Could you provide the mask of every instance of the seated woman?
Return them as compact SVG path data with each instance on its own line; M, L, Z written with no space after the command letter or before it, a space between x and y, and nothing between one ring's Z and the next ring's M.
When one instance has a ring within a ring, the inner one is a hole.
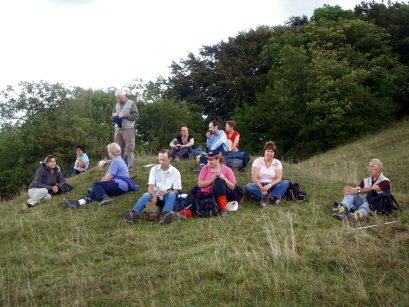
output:
M289 185L288 181L282 179L283 175L283 171L281 162L275 158L277 147L273 141L270 141L265 144L263 157L259 157L253 162L252 169L252 179L253 183L248 183L246 186L246 192L252 197L260 201L261 207L266 207L270 204L279 204L281 199L287 191Z
M217 151L211 151L206 156L208 163L201 169L198 180L198 186L200 189L198 197L201 198L205 194L213 194L220 209L220 215L225 216L228 214L227 207L229 203L235 201L240 202L240 197L235 191L236 183L236 179L232 169L225 165L224 166L222 154Z
M27 209L32 207L43 201L49 200L52 198L51 194L56 194L61 193L62 187L66 183L64 178L57 164L57 158L53 155L48 155L45 159L41 164L40 168L36 172L34 179L29 186L28 192L30 199L23 205L22 209Z
M109 156L112 160L107 172L103 177L100 182L95 182L90 190L88 190L88 194L79 200L68 200L64 199L64 204L71 208L76 208L80 206L85 205L93 201L99 201L99 205L109 205L113 200L108 196L120 195L129 191L130 189L135 191L140 187L134 184L130 178L128 168L121 156L121 149L118 143L112 143L107 146Z
M171 141L170 146L172 149L170 154L173 159L178 160L181 158L189 158L191 155L194 144L194 140L193 136L188 133L188 128L186 124L181 124L179 127L179 131L180 133L176 138Z
M226 163L229 167L233 168L237 168L242 171L245 169L250 159L250 157L248 153L244 151L240 151L240 133L236 129L236 122L232 120L226 122L225 130L228 140L228 153L225 155Z
M226 134L228 139L228 151L231 152L235 152L239 151L240 147L239 141L240 139L240 134L236 129L236 122L232 120L226 122L225 131Z

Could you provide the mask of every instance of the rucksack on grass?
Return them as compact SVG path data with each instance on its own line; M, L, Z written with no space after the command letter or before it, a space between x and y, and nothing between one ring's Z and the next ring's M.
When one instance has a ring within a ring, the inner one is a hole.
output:
M298 183L290 181L289 186L285 194L286 199L288 200L292 200L298 202L306 202L308 201L306 193Z
M366 198L369 204L371 211L376 212L374 213L385 215L389 215L394 211L399 209L399 206L396 200L392 194L388 193L378 193L374 191L372 191L366 195Z

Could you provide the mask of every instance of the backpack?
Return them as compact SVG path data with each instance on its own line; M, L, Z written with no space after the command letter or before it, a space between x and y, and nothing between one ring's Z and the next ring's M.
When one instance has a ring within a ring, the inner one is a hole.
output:
M386 215L390 215L394 210L398 210L399 206L396 200L392 194L388 193L378 193L374 191L372 191L366 195L366 198L369 204L370 209L374 212L379 214Z
M74 186L70 184L66 183L65 183L61 186L60 190L61 188L61 193L66 193L74 189Z
M173 211L176 212L186 209L191 209L192 205L192 202L188 194L178 194L176 200L174 204Z
M209 217L215 216L219 214L219 208L216 201L215 200L214 196L211 194L207 194L209 195L203 195L200 197L196 198L195 203L195 213L200 217L206 218Z
M306 193L298 183L290 181L289 186L285 194L286 199L288 200L292 200L298 202L307 202L307 195Z
M250 160L250 157L248 153L243 151L244 152L239 151L241 152L231 153L228 153L226 156L226 165L233 169L237 169L240 171L244 171L247 165ZM236 156L235 158L229 158L229 155L234 156L232 157ZM241 155L241 157L237 156L238 155L240 153Z

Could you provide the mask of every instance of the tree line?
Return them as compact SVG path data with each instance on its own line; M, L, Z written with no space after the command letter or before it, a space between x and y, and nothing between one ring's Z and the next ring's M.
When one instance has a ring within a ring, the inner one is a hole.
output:
M137 151L152 154L169 143L176 136L178 124L186 122L197 143L203 143L205 130L210 119L217 119L222 122L233 119L237 122L243 149L255 154L260 151L265 141L272 139L278 144L281 155L292 159L303 159L372 132L409 113L409 5L405 3L389 3L361 2L353 11L327 5L316 9L311 17L302 16L292 17L282 26L263 26L244 32L212 46L203 46L197 55L190 53L187 58L171 64L170 76L145 83L138 79L127 85L129 97L137 103L140 115L137 124ZM9 86L0 92L0 157L0 198L10 198L30 182L41 158L50 153L57 154L59 165L66 169L75 161L75 145L84 144L93 163L105 156L105 146L113 140L113 127L111 116L115 103L114 88L99 90L66 87L62 84L50 84L44 81L34 82L22 82L15 88Z

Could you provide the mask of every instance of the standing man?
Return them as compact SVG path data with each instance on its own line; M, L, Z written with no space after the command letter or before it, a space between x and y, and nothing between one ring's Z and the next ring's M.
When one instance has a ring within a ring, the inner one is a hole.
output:
M123 89L118 89L115 93L117 101L115 111L112 115L115 123L115 127L114 142L120 144L122 156L127 163L129 171L133 170L135 166L135 122L138 117L138 111L135 103L127 98L126 93Z
M170 164L170 157L169 150L163 148L159 153L159 164L152 167L150 171L148 186L148 192L144 193L137 202L133 209L127 209L125 212L125 218L127 222L132 223L136 221L139 218L140 214L149 202L154 205L163 205L162 213L160 217L159 224L166 224L178 219L186 219L185 215L173 211L175 201L177 194L182 190L181 177L180 172Z

